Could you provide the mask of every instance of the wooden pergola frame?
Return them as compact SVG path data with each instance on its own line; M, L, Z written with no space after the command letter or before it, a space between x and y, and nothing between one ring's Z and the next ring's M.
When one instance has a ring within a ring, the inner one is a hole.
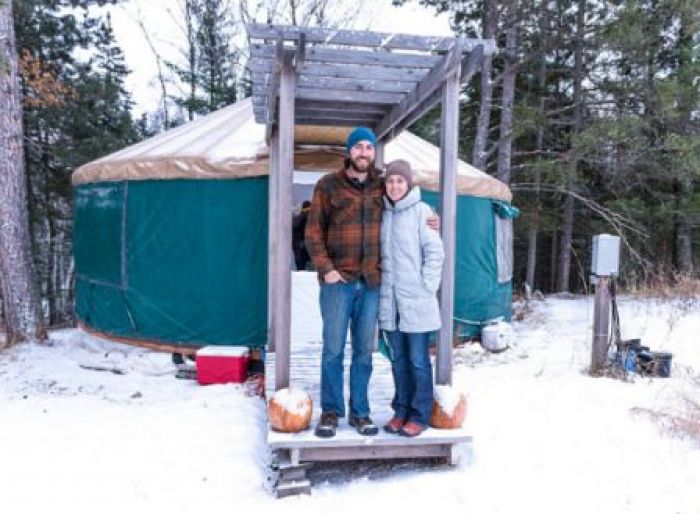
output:
M440 198L441 234L445 250L442 285L439 294L442 324L437 347L436 380L437 384L450 384L452 379L452 353L456 232L456 178L458 162L459 97L461 84L470 81L484 55L496 51L493 40L425 36L256 24L248 24L246 28L250 42L253 102L256 121L265 124L270 155L269 188L269 278L268 291L269 347L275 354L275 390L288 387L290 363L291 285L290 263L292 259L291 224L295 125L332 126L369 126L378 135L377 164L383 164L383 146L438 103L442 103L440 146Z

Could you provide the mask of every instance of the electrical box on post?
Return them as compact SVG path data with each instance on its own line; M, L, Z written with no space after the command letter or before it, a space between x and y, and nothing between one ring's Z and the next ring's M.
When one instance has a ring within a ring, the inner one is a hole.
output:
M607 234L600 234L593 237L592 266L592 273L597 276L612 276L618 274L619 266L620 237Z

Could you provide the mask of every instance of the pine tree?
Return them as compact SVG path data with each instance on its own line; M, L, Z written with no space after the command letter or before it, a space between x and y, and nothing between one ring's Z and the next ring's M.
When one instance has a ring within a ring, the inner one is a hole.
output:
M184 87L184 94L174 98L176 104L186 110L188 119L192 120L198 114L205 114L235 102L237 98L238 79L237 74L238 54L233 43L236 30L228 0L183 0L182 8L183 18L182 28L185 38L185 46L182 50L182 63L167 62L169 69L174 72Z

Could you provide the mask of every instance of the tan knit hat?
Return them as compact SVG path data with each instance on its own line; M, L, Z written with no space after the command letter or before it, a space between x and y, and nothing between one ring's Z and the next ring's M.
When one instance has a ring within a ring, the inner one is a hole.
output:
M410 163L406 161L401 159L397 159L388 163L385 174L386 180L391 175L399 175L403 177L406 181L408 186L408 190L412 189L413 185L413 173L411 169Z

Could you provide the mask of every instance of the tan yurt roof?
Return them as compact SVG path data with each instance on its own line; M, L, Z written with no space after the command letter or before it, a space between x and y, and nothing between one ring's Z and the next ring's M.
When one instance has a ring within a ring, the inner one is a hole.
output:
M73 173L72 180L74 185L106 181L168 179L203 179L230 178L266 175L268 171L268 150L265 141L265 126L255 122L252 103L248 98L82 166ZM344 150L343 143L350 129L346 127L337 128L297 126L295 132L295 169L311 171L336 171L341 165ZM439 148L405 130L385 147L385 162L400 158L410 162L417 175L416 182L426 189L438 190L440 153ZM460 160L457 183L459 193L511 201L511 192L505 184Z

